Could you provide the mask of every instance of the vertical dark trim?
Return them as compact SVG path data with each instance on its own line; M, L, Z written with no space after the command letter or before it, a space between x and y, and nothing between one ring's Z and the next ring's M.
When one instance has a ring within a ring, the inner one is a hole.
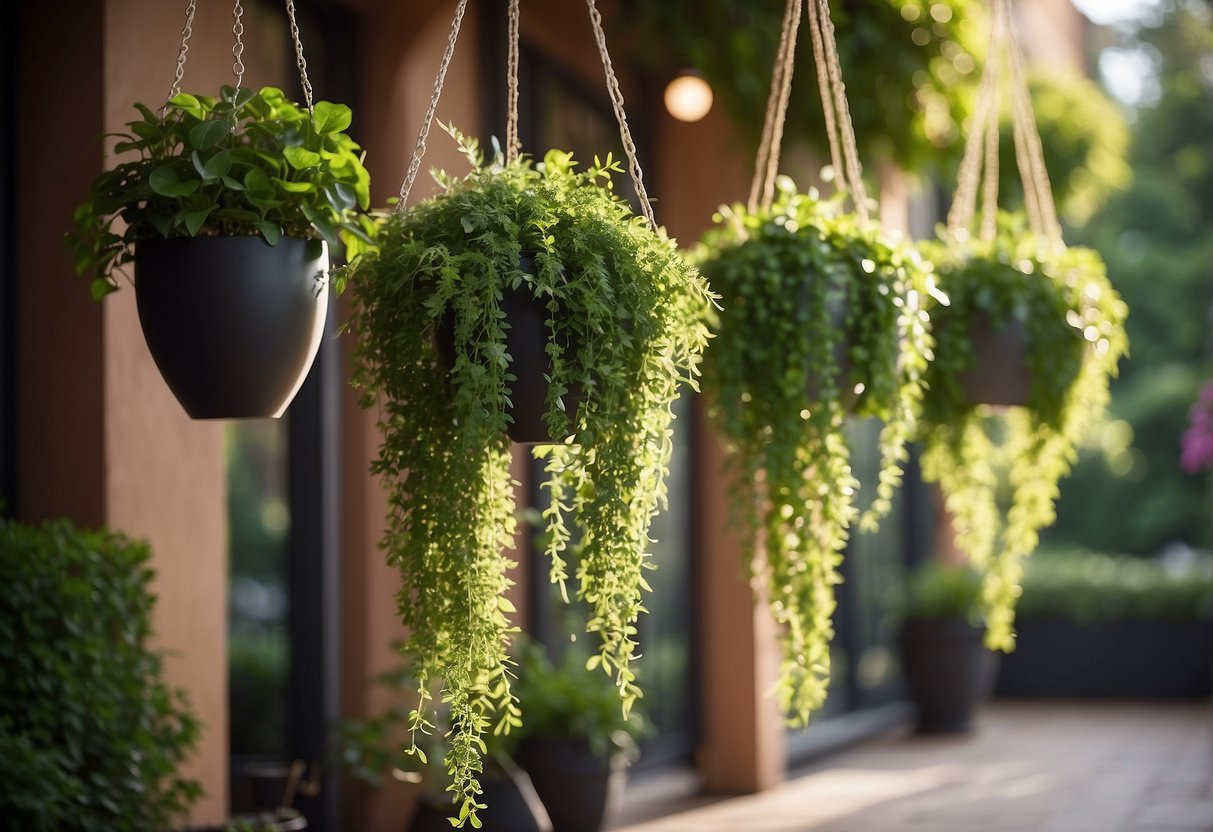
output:
M321 789L317 797L297 800L313 832L337 832L340 808L338 755L330 748L335 723L340 719L340 569L339 548L340 534L339 453L340 350L336 341L335 310L331 308L324 341L308 379L292 405L289 417L289 498L292 518L288 544L287 585L290 602L288 618L290 645L288 744L292 757L321 764Z
M17 286L15 240L16 202L16 186L15 147L17 99L17 56L22 4L19 0L14 8L8 11L6 24L0 32L0 155L0 516L16 516L19 512L18 478L19 454L17 411Z
M301 797L295 802L308 818L309 832L339 832L342 802L340 756L335 744L336 726L342 715L340 695L341 668L340 453L340 408L344 377L337 335L338 308L332 297L324 340L309 377L289 410L289 494L291 526L287 549L288 621L291 657L287 739L291 757L321 764L320 791L315 797ZM358 53L357 18L326 0L305 0L299 3L299 20L305 48L309 43L308 32L324 34L306 54L317 100L345 102L355 110L354 135L357 139L359 103L356 63L347 57Z
M478 7L480 23L479 34L481 105L481 147L490 152L492 137L504 143L507 115L506 80L508 37L508 17L506 3L493 0L480 0ZM526 88L520 83L522 90Z

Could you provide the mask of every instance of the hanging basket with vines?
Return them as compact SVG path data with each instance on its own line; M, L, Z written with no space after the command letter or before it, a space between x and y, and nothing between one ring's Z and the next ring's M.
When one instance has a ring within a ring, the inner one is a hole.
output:
M925 246L936 263L945 303L932 309L936 354L926 376L929 391L923 407L923 477L942 486L957 546L983 572L987 646L1008 651L1014 647L1014 605L1022 573L1022 560L1037 547L1039 531L1054 521L1059 479L1068 473L1085 430L1107 408L1109 382L1128 347L1123 325L1128 309L1114 289L1096 251L1064 245L1044 164L1018 46L1014 41L1007 2L995 0L989 52L973 128L968 138L956 198L940 241ZM1000 77L1008 62L1016 158L1027 207L1026 215L998 213L998 126ZM982 192L981 231L972 235L979 188Z
M844 548L854 523L873 529L888 507L900 479L906 441L913 431L930 338L921 300L931 287L930 266L911 248L892 240L870 216L825 0L809 0L808 14L835 172L845 184L832 199L798 192L789 178L776 176L783 117L787 104L802 0L789 0L772 85L765 129L749 205L723 208L699 248L703 271L723 298L718 333L707 356L705 380L713 397L712 412L730 447L729 461L737 484L735 514L745 532L752 570L765 580L782 647L780 705L800 724L825 700L829 679L834 595ZM846 420L851 415L885 420L880 439L881 466L873 500L860 517L856 497L860 485L851 469ZM844 208L848 195L855 210Z
M305 377L318 347L327 309L327 246L342 247L350 260L370 246L369 179L359 146L345 133L353 118L348 106L313 100L292 0L285 2L306 106L296 106L278 89L244 87L242 6L234 6L234 85L221 87L217 98L180 91L195 12L194 0L188 4L173 82L166 101L158 111L136 103L139 116L113 146L123 161L94 179L88 200L77 209L71 238L77 272L91 274L93 296L98 299L118 289L126 266L135 264L134 284L141 324L156 363L187 412L196 418L278 416L284 411Z
M450 128L472 167L464 177L437 173L438 194L404 210L467 2L459 3L429 109L398 204L379 231L379 250L363 259L348 277L355 305L350 326L358 338L356 379L366 407L378 407L382 444L373 471L381 477L391 505L382 547L400 572L399 610L410 635L403 649L418 683L419 704L411 718L413 737L433 729L435 695L444 704L449 726L444 762L459 824L479 825L479 775L485 734L509 731L525 720L526 702L517 702L510 686L511 607L506 599L516 514L510 439L524 404L513 399L523 385L539 378L544 442L535 453L546 461L546 548L553 582L572 585L588 610L587 629L600 643L589 668L613 676L625 715L640 694L632 666L646 580L649 522L665 501L665 480L671 452L671 405L683 384L694 386L711 297L706 284L653 222L593 0L587 0L643 216L637 216L610 186L620 166L609 158L583 168L567 153L552 149L538 163L519 153L517 134L518 7L510 4L509 119L504 152L485 159L475 143ZM527 316L539 322L540 364L526 366L511 343Z

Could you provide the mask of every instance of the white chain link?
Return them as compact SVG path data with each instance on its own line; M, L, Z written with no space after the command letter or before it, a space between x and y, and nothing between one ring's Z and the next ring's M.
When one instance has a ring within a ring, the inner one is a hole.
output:
M240 0L235 0L233 12L233 26L232 30L235 42L232 49L232 54L234 58L233 71L236 81L235 87L240 88L242 85L245 68L242 58L244 47L242 37L245 29L242 22L243 8Z
M181 34L181 39L177 57L173 84L166 99L166 104L160 110L162 118L167 109L167 101L179 94L184 72L184 67L189 46L188 42L192 34L192 26L196 11L196 0L189 0L186 12L186 19Z
M307 75L307 63L305 59L299 28L297 21L294 0L285 0L286 9L289 22L290 33L295 51L301 87L304 95L306 105L310 113L314 114L313 93L312 87Z

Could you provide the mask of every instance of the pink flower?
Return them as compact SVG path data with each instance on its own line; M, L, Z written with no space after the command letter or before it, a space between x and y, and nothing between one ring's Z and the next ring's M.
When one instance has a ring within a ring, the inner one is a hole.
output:
M1196 473L1202 469L1213 468L1213 382L1208 382L1202 387L1198 399L1189 412L1189 425L1182 438L1181 468L1190 473Z

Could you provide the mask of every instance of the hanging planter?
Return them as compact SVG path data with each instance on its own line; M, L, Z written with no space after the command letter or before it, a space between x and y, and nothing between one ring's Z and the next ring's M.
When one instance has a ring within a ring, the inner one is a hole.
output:
M829 135L835 171L853 199L854 212L845 210L845 191L826 201L814 191L800 195L789 178L776 176L783 113L787 107L801 3L793 0L787 4L764 133L749 205L723 208L700 246L701 268L723 299L718 332L707 355L704 380L714 398L711 412L728 443L736 484L735 516L741 521L753 571L765 581L781 644L780 706L799 724L825 701L830 674L830 640L841 556L854 522L871 529L889 508L913 427L930 340L920 300L931 288L930 266L912 249L891 240L870 217L833 46L828 7L814 0L808 4L810 29L818 53L827 56L820 75L822 103L840 135ZM870 505L861 517L855 501L860 484L852 473L846 423L849 415L884 419L880 440L881 469Z
M98 300L118 288L124 265L135 263L134 283L141 325L158 368L187 413L194 418L278 417L284 412L307 374L320 342L328 303L328 247L344 247L346 258L355 259L370 243L371 222L361 213L369 204L369 177L361 161L361 149L345 133L353 118L347 106L312 100L292 5L288 3L307 108L294 106L278 88L243 89L240 29L237 15L237 85L222 87L217 98L178 92L194 7L188 9L174 88L159 114L138 103L139 116L113 147L117 153L136 155L96 178L87 201L77 210L72 240L78 272L91 274L93 295Z
M1128 346L1123 326L1128 309L1110 283L1097 252L1063 245L1017 49L1011 37L1009 10L1003 0L996 0L990 51L973 131L969 136L957 194L943 241L928 245L947 302L931 309L936 341L923 408L923 477L941 486L958 547L983 574L987 646L1008 651L1014 647L1014 605L1022 572L1021 560L1037 547L1039 531L1053 522L1059 479L1068 473L1085 430L1107 407L1109 382ZM982 159L997 159L998 76L1005 52L1010 54L1016 148L1028 206L1026 215L999 215L997 173L986 167L980 236L970 236L982 174ZM1018 351L995 351L984 341L991 337L1016 339Z
M507 733L525 720L525 705L512 694L509 653L512 608L505 597L516 525L516 505L510 469L511 437L549 441L535 452L546 461L546 548L553 580L566 592L571 576L588 610L587 630L599 643L588 667L612 676L624 715L640 695L631 666L649 556L648 525L665 498L672 403L684 382L694 385L711 296L705 283L666 236L655 229L625 120L620 129L645 217L638 217L610 186L619 166L610 159L581 169L568 153L552 150L537 164L519 154L516 133L517 2L510 6L510 114L505 151L485 160L474 142L450 128L472 170L462 177L438 173L439 194L402 211L417 171L466 0L458 5L432 99L397 206L378 232L379 249L358 262L348 276L354 305L350 326L358 339L355 382L363 391L362 405L378 409L383 442L373 470L382 480L392 505L382 546L402 576L399 611L410 636L402 648L417 679L420 702L411 719L414 754L420 737L437 721L430 686L440 684L451 727L444 762L458 823L481 824L478 780L485 733ZM622 112L597 10L588 2L617 114ZM530 348L531 366L511 337L537 329L542 348ZM524 409L540 413L540 436L521 433ZM528 377L539 382L528 404L519 395ZM576 538L576 568L570 567L569 542Z

